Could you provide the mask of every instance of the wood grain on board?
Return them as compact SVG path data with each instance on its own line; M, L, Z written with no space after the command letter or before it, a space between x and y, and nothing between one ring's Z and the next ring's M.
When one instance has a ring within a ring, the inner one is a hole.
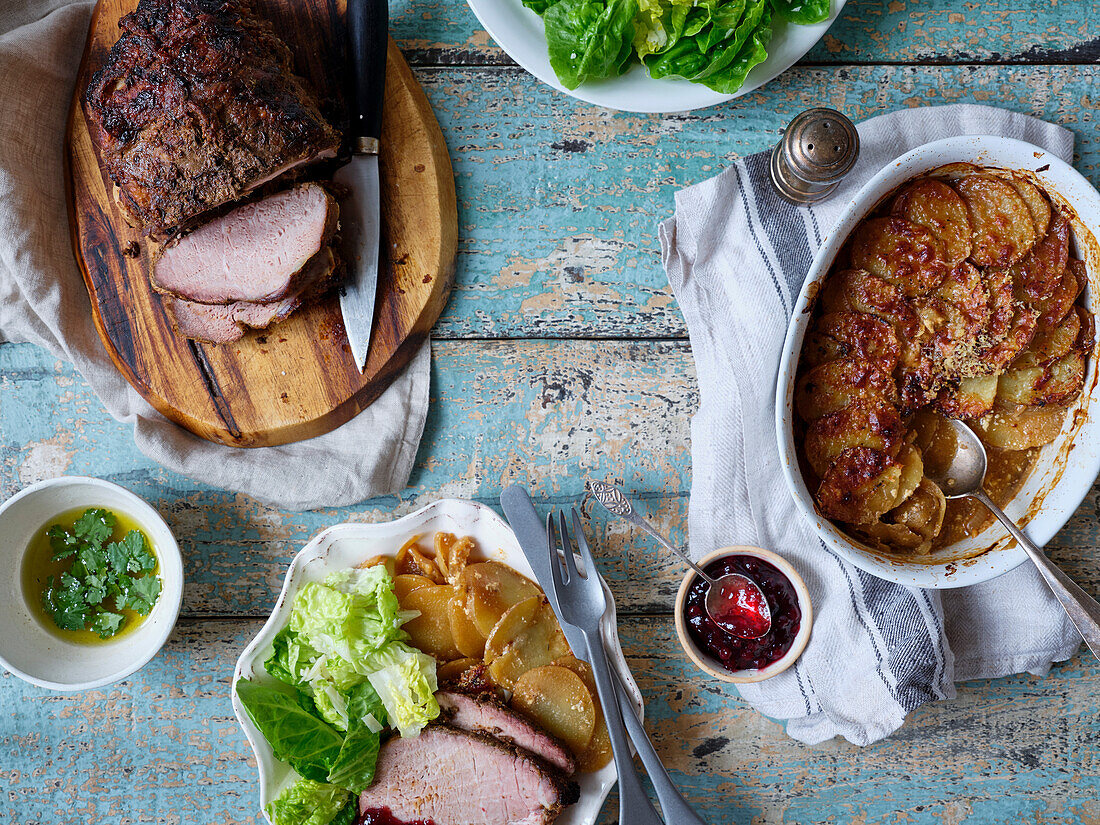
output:
M253 447L287 443L319 435L344 423L374 401L415 354L442 310L451 287L458 239L453 173L442 134L424 94L392 39L389 44L381 157L382 245L376 313L366 369L361 375L351 357L335 293L266 330L249 331L239 342L217 346L188 340L175 331L147 277L155 246L129 226L114 201L111 182L102 170L80 106L79 95L118 36L118 20L135 6L134 0L101 0L94 11L71 110L67 145L73 246L92 299L97 329L114 363L140 394L165 416L204 438L236 446ZM257 10L271 21L293 50L298 71L314 83L330 111L342 112L343 2L264 0ZM135 257L123 253L135 242L140 251Z

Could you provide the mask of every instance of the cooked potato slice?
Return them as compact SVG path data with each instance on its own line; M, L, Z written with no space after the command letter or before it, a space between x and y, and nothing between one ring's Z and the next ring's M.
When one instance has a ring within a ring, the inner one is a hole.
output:
M827 517L848 523L857 524L875 521L894 506L899 497L902 466L884 452L866 447L853 447L842 452L825 473L816 495L821 510Z
M966 176L954 182L954 186L966 204L973 234L971 259L980 266L1007 267L1021 260L1039 239L1040 233L1036 227L1027 204L1016 188L1004 180L986 173L979 173Z
M434 562L440 571L446 581L451 582L451 577L448 564L448 548L457 541L456 537L450 533L439 531L434 534Z
M1006 333L997 343L981 353L981 358L988 368L995 370L1002 370L1016 358L1033 340L1038 324L1038 314L1034 308L1022 304L1016 304L1012 321Z
M958 443L956 432L943 415L929 407L916 412L910 421L910 434L913 439L913 443L920 451L926 474L939 475L946 471L956 452Z
M425 576L413 574L401 574L394 577L394 591L400 604L404 605L404 601L408 594L417 589L427 586L434 586L437 584Z
M867 271L899 287L905 296L910 298L924 295L937 288L949 274L942 242L926 228L903 218L883 217L866 220L857 227L850 243L850 253L853 266Z
M437 584L443 584L445 580L442 573L432 559L428 558L415 543L416 542L410 539L399 551L396 557L396 574L401 575L419 575L430 579Z
M1081 352L1074 350L1050 364L1011 370L1004 373L999 378L996 404L998 409L1010 410L1020 406L1026 407L1064 404L1077 395L1083 387L1085 371L1085 357Z
M1057 286L1068 262L1070 234L1070 222L1064 213L1059 212L1054 218L1047 233L1018 264L1012 267L1011 274L1021 297L1030 304L1037 305L1046 301Z
M518 632L489 663L489 673L500 687L509 688L528 670L550 664L556 659L569 653L569 647L551 607L545 597L539 596L535 611ZM494 655L498 644L491 641L486 643L487 661L491 642L494 646Z
M482 664L479 658L466 657L439 664L436 671L437 680L441 685L445 683L457 681L467 670L477 667Z
M902 443L904 428L896 408L888 404L875 404L864 401L859 401L844 409L818 419L809 425L805 442L805 451L807 459L819 477L823 477L834 459L851 447L869 447L883 452L892 457L896 455Z
M1087 279L1083 262L1076 260L1069 260L1060 280L1049 296L1038 304L1041 311L1038 321L1039 328L1047 328L1057 326L1068 315L1079 295L1087 283Z
M936 407L947 416L960 419L973 419L981 416L993 409L998 387L998 377L994 374L961 379L958 386L942 390L936 400Z
M467 536L449 544L445 554L446 558L447 578L450 583L455 583L469 562L470 557L476 548L473 539Z
M1071 311L1057 327L1042 329L1033 339L1027 348L1012 363L1012 370L1040 365L1063 357L1072 349L1076 347L1081 334L1082 324L1081 307L1074 307L1075 311Z
M887 361L874 361L858 359L840 359L830 361L813 368L799 379L795 392L795 400L799 413L805 421L809 422L844 408L858 400L866 400L878 403L884 402L894 404L897 400L897 390L892 374L892 364Z
M542 593L535 584L511 568L493 560L468 565L456 582L467 594L466 609L469 617L486 638L507 609L521 600Z
M511 701L512 706L528 715L549 733L559 739L575 754L582 754L587 747L595 729L596 715L595 705L586 686L578 675L569 669L553 665L545 665L528 671L516 682Z
M966 206L957 192L943 181L932 179L923 179L910 185L895 198L892 207L892 214L925 227L943 243L945 252L945 263L950 267L955 267L970 257L972 242L972 233Z
M376 555L361 562L357 567L362 568L367 568L380 565L385 567L392 579L396 574L396 561L394 557L387 555Z
M456 586L449 605L449 614L451 630L457 648L465 657L475 657L479 659L483 657L486 638L470 618L467 608L467 592Z
M938 486L928 478L923 478L912 496L888 514L886 521L903 526L922 538L930 547L932 540L940 533L946 509L946 498Z
M924 476L924 469L923 460L919 450L911 444L904 444L899 453L897 459L901 466L898 495L892 507L897 507L911 496Z
M1052 442L1058 437L1064 425L1067 411L1065 407L1051 405L1046 407L1031 407L1008 411L998 412L985 416L973 425L984 443L990 447L1011 450L1024 450L1042 446Z
M847 270L828 277L820 294L823 308L826 313L859 312L869 314L890 324L902 339L917 335L920 322L906 301L899 287L869 272L862 270Z
M613 754L604 716L601 706L595 702L596 718L593 734L585 750L577 755L577 769L582 772L593 772L601 769L611 761Z
M936 295L944 303L946 320L945 330L953 339L967 339L975 336L988 325L991 313L990 296L980 272L968 262L964 261L955 267L937 290Z
M534 595L510 607L501 617L491 631L485 642L484 659L488 663L502 655L506 647L523 633L528 624L532 622L538 613L540 605L544 598L540 595Z
M1037 186L1027 179L1014 175L1004 175L1003 177L1014 187L1021 196L1026 204L1034 224L1039 235L1043 235L1047 232L1051 222L1052 210L1051 204Z
M808 335L802 349L802 360L808 368L839 358L856 358L887 361L892 368L899 358L899 346L896 333L890 324L869 314L860 312L838 312L826 314L819 319L814 332Z
M440 661L447 661L462 658L462 654L458 649L451 631L450 616L450 602L454 589L449 585L433 585L419 588L409 592L401 603L404 609L416 610L420 611L420 616L405 623L402 627L409 635L411 644Z

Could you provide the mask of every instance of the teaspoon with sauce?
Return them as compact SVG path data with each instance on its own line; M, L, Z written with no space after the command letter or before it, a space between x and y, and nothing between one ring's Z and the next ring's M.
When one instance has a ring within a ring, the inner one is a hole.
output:
M589 486L593 495L609 512L639 527L658 541L663 547L679 556L695 573L707 582L708 590L705 601L705 608L709 618L724 631L737 638L756 639L767 635L772 625L771 609L758 583L745 575L732 573L716 578L709 575L690 559L682 550L671 543L635 511L630 501L618 487L589 479Z

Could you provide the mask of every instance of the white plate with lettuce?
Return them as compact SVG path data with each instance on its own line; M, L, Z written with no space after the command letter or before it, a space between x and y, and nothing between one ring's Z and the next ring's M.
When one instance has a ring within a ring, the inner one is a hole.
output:
M481 556L504 563L533 580L532 571L508 525L488 507L470 501L440 500L396 521L377 524L341 524L315 536L292 561L276 606L263 628L244 650L236 665L232 698L234 712L258 758L260 804L269 822L278 825L352 825L357 816L357 789L369 784L385 723L391 726L393 735L413 735L439 711L432 695L436 687L434 660L406 644L394 629L404 620L382 566L355 569L362 562L378 555L394 555L409 537L441 531L474 538ZM612 762L600 770L574 776L580 787L580 801L562 811L557 825L592 825L617 777ZM607 592L611 607L606 618L609 655L622 674L629 674L616 635L614 605ZM295 767L281 760L252 717L257 717L286 754L293 751ZM642 705L638 687L628 675L628 688L640 714ZM340 625L355 632L334 632L333 615L352 618Z
M679 112L712 106L755 90L788 69L817 43L842 10L846 0L543 0L467 0L471 8L489 34L513 60L542 81L578 99L612 109L645 113Z

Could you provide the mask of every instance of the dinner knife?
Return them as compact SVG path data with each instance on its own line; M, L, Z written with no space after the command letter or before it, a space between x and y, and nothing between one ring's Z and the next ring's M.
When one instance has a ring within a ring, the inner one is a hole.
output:
M652 783L666 822L681 825L708 825L682 796L669 777L628 697L622 675L612 666L618 703L627 732ZM500 498L501 507L539 584L550 581L549 555L547 551L547 532L528 494L522 486L511 485L502 491ZM585 639L576 626L558 621L575 656L587 660ZM557 616L559 611L554 587L543 586L544 593Z
M340 307L349 344L360 373L365 368L373 324L379 268L380 225L379 152L384 95L386 59L388 43L388 0L347 0L348 59L351 67L350 128L352 154L351 161L336 171L332 180L348 191L341 204L341 236L348 273L340 292Z

